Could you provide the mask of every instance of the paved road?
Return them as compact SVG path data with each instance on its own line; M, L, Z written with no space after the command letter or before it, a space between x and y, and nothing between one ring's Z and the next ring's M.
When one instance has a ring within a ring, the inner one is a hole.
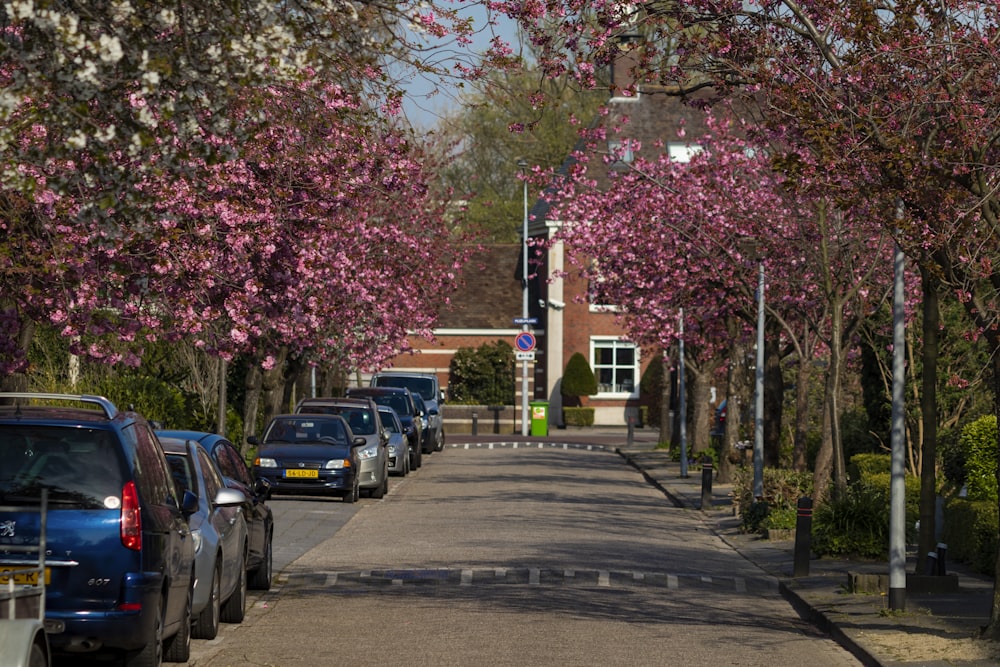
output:
M277 500L274 504L282 547L276 553L276 566L284 568L273 591L256 599L243 625L226 627L213 642L195 642L191 664L200 667L333 664L430 666L453 665L681 665L842 666L859 664L847 652L800 620L778 593L776 581L737 554L711 532L698 512L675 508L617 455L600 447L506 447L449 448L431 457L420 471L392 485L389 496L348 507L334 501Z

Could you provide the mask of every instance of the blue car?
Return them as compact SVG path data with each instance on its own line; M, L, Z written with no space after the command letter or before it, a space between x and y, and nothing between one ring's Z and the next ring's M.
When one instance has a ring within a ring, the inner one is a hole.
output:
M247 579L246 564L249 546L247 526L241 507L247 500L243 492L227 488L215 463L197 441L160 437L177 489L190 490L198 497L198 508L188 519L195 546L195 569L196 581L193 594L192 615L194 619L192 637L200 639L214 639L218 633L220 620L227 623L240 623L244 619L247 596Z
M339 415L323 414L292 414L275 416L265 430L261 440L248 439L249 443L259 446L254 465L254 475L269 482L273 493L289 493L311 495L337 495L350 504L359 498L359 479L360 460L357 448L367 445L364 437L354 435L345 419Z
M43 489L48 491L45 623L54 653L79 654L110 653L129 666L157 666L163 661L186 662L189 658L194 576L194 540L186 519L198 509L194 493L177 491L161 445L147 421L134 412L120 411L105 397L11 392L0 394L0 506L38 504ZM25 546L38 544L42 537L39 513L0 510L0 569L14 570L25 567Z

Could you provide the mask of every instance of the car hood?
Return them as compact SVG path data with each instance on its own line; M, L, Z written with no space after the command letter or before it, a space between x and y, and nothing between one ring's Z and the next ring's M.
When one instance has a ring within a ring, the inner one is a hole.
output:
M266 444L259 449L258 456L267 458L286 459L292 459L306 461L324 461L339 458L350 458L351 448L345 445L338 445L322 443L310 444L289 444Z

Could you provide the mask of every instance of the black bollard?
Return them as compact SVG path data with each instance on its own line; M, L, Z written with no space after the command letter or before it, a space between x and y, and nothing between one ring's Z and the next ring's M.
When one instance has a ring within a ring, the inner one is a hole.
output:
M478 435L478 413L472 411L472 435Z
M712 490L713 468L711 461L707 460L702 463L702 486L701 509L704 511L711 508L713 504Z
M811 544L811 530L813 502L811 498L803 497L798 500L794 552L793 577L809 576Z
M633 445L634 437L634 424L635 418L630 415L627 420L627 446L630 447Z
M937 575L938 571L938 556L936 552L927 552L927 560L925 568L925 574L931 576Z
M947 574L946 559L947 545L943 543L938 543L936 555L937 557L937 569L936 574L940 576L944 576Z

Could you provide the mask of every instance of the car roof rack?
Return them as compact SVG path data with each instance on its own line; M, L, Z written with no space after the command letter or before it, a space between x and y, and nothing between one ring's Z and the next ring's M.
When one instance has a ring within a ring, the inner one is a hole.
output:
M0 399L30 399L56 401L77 402L94 404L100 406L103 410L108 419L112 419L118 414L118 410L112 402L103 396L87 395L78 395L51 393L21 392L0 392Z

